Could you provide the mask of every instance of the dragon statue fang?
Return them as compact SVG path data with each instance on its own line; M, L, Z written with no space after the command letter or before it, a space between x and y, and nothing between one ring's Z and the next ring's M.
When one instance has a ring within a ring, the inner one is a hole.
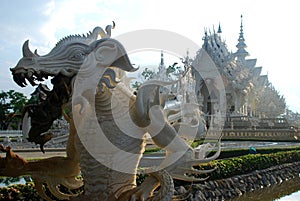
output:
M50 77L54 88L51 90L39 83L36 103L26 106L24 111L23 126L23 132L30 142L39 143L43 152L43 147L52 137L47 131L51 126L54 120L63 115L69 123L70 132L66 150L67 157L53 157L36 161L27 161L14 153L10 147L1 146L0 150L6 153L6 157L0 159L0 171L2 176L16 177L22 175L31 175L38 193L46 200L53 200L44 191L43 184L47 184L49 190L58 199L83 200L116 200L120 201L135 200L172 200L174 184L172 179L177 179L191 182L205 179L194 176L213 171L209 170L204 171L196 170L193 166L216 159L220 153L220 142L215 145L217 152L209 158L205 153L199 157L195 157L195 151L183 138L178 135L178 131L169 123L163 108L164 103L158 89L168 83L151 81L147 82L135 93L130 88L125 73L138 70L131 65L125 49L120 42L111 38L111 30L115 25L108 25L105 29L97 27L86 35L72 35L61 39L48 54L41 56L30 50L27 41L23 44L23 56L15 67L11 69L14 81L22 87L26 86L28 81L33 86ZM140 186L136 186L136 176L139 172L138 166L146 146L145 139L145 133L149 133L154 143L165 150L166 156L162 163L157 167L152 167L143 171L149 175ZM70 189L69 193L61 191L60 185ZM81 188L85 190L75 193L70 190ZM78 178L78 174L82 174L82 179Z

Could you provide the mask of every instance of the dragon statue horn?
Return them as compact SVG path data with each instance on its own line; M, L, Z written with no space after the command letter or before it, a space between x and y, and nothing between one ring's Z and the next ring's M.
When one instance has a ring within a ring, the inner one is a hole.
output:
M33 53L29 48L29 40L26 40L24 44L23 45L22 52L23 50L23 57L33 57L37 55Z
M113 25L107 25L105 29L105 31L100 27L96 27L93 29L92 36L95 39L97 39L100 34L101 38L110 38L111 36L111 29L114 29L115 27L115 23L113 20Z

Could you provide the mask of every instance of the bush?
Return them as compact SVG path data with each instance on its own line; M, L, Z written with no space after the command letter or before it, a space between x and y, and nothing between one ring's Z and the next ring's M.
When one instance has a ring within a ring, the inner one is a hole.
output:
M244 155L248 155L249 153L249 149L245 148L247 149L241 149L223 150L220 154L219 159L224 159L228 158L239 157ZM287 148L266 148L256 149L257 153L262 154L269 154L273 153L289 151L300 150L300 147L291 147ZM215 152L216 151L212 151L209 155L210 156L212 156Z
M43 200L37 193L34 187L34 184L32 183L29 183L25 184L18 184L14 185L4 188L0 188L0 200L6 201L11 200L17 201L18 200L26 200L31 201L29 200L36 201L43 201Z
M218 160L213 161L208 163L199 165L199 169L209 169L216 168L216 170L208 175L212 180L217 179L221 179L231 177L237 175L246 174L256 170L260 170L268 168L274 166L286 163L290 163L300 161L300 150L292 150L294 151L280 152L268 154L250 154L238 157L228 159Z

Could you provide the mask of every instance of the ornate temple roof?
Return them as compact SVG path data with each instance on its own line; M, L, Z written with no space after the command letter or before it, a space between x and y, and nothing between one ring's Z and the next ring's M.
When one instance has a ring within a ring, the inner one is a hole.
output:
M204 44L203 42L202 48L206 50L216 65L222 75L226 77L228 81L232 83L233 88L236 82L236 88L240 89L249 85L257 84L257 85L261 86L264 84L266 84L268 79L266 75L261 77L261 73L262 67L255 67L257 59L245 59L250 54L246 51L246 47L243 28L243 17L241 14L241 21L239 37L238 38L237 51L233 53L229 51L225 42L221 37L222 32L220 22L219 25L217 34L214 29L213 32L205 30L205 34L203 38Z
M207 114L213 114L212 105L217 103L217 99L212 101L213 93L214 92L218 93L217 86L215 86L220 75L222 79L225 89L227 106L226 111L226 115L246 115L260 117L276 117L284 112L285 104L284 98L280 97L279 93L271 87L271 84L268 80L268 75L262 75L262 67L256 67L257 59L248 59L249 54L246 49L247 48L244 37L243 16L241 16L240 30L236 47L237 49L233 52L228 49L224 40L221 39L222 31L220 23L217 32L205 29L202 48L198 52L192 63L192 67L202 66L194 71L194 78L196 82L196 92L203 104L203 111ZM209 87L212 91L207 91Z
M203 47L212 58L217 66L220 67L224 67L231 58L231 54L228 50L224 40L223 42L219 34L216 34L214 30L213 33L214 31L213 35L209 30L210 34L208 36L207 30L205 30L205 36L203 37L204 43L202 47Z

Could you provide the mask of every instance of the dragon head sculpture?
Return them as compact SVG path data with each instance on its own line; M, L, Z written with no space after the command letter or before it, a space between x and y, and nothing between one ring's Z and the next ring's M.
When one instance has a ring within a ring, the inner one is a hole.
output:
M28 136L28 140L40 145L43 152L43 145L51 139L51 134L46 133L51 127L54 120L62 115L62 109L63 105L69 102L72 94L72 89L75 77L84 63L89 62L87 58L91 56L95 58L95 66L102 72L103 76L100 81L100 86L105 86L112 88L116 82L115 72L109 67L115 67L127 71L135 71L136 69L131 64L124 48L118 41L110 38L112 28L114 28L115 24L108 25L104 31L101 27L97 27L86 35L71 35L60 40L52 50L47 54L42 56L38 55L37 51L32 52L29 48L29 41L27 40L23 46L23 56L14 68L10 69L12 73L14 81L21 87L26 87L28 81L33 87L38 83L50 78L54 88L50 91L45 85L39 84L35 94L36 98L34 102L25 107L24 117L29 120L31 125L24 134ZM102 38L98 39L99 35Z

